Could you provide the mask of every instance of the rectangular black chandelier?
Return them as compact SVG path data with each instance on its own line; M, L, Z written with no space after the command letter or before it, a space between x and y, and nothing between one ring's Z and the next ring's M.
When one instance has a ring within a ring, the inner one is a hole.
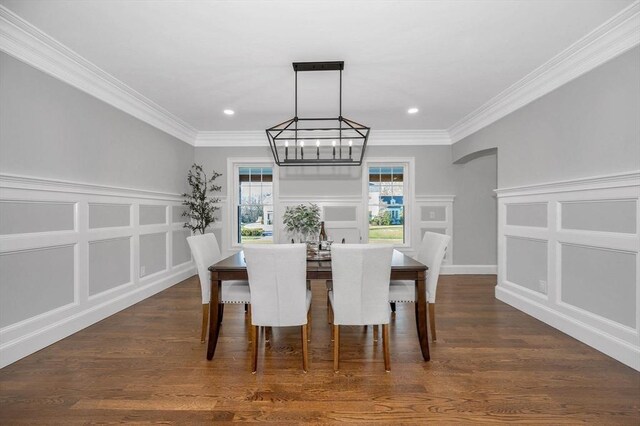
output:
M270 128L266 132L274 159L278 166L361 166L370 132L370 128L342 116L342 71L344 67L344 61L333 62L297 62L293 63L295 74L295 112L294 117ZM297 116L297 71L339 71L340 76L339 113L337 117L315 118L302 118Z

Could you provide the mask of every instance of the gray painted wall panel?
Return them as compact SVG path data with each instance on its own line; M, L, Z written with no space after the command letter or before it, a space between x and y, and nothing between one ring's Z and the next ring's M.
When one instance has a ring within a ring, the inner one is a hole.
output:
M24 233L45 232L51 231L74 230L75 203L47 202L0 201L0 234L5 235Z
M352 206L325 206L323 210L324 216L324 221L357 221L357 208Z
M633 328L636 328L636 253L622 252L588 247L562 244L562 300L567 303Z
M166 217L166 211L167 206L160 205L140 205L139 209L139 221L140 225L161 224L165 224L167 220Z
M623 201L597 201L575 202L567 202L561 203L562 229L568 229L600 231L626 233L636 234L636 200L625 200Z
M175 266L187 262L191 259L191 253L186 238L191 235L190 230L174 230L172 234L173 241L172 258L172 265Z
M186 217L182 217L182 213L188 210L187 207L183 206L173 206L172 209L172 223L184 223L189 219Z
M74 246L60 246L43 249L0 254L0 327L4 327L74 302Z
M507 225L525 226L547 228L547 203L525 203L523 204L506 204L506 221Z
M23 63L0 51L0 170L7 173L123 187L181 193L187 188L186 174L194 159L193 147L61 81Z
M539 285L540 280L547 281L547 242L544 241L513 237L506 237L506 256L507 280L513 283L527 288L534 291L542 292Z
M92 296L131 281L130 266L130 262L131 246L129 237L89 242L89 295Z
M503 188L640 170L640 144L638 140L640 129L640 47L636 47L544 96L454 144L453 149L453 159L458 160L476 151L498 147L499 166L498 187Z
M145 267L145 272L143 275L140 270L140 277L152 274L166 269L166 233L155 233L151 234L140 235L140 268Z
M421 216L420 220L425 221L446 221L446 208L442 206L421 206Z
M130 224L130 213L131 205L125 204L93 204L89 204L89 229L110 227L129 226Z

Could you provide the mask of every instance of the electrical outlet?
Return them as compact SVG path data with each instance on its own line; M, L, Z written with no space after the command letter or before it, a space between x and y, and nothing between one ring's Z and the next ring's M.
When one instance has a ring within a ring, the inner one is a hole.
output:
M146 275L145 266L141 266L140 269L140 275L141 277Z
M539 290L544 293L546 294L547 292L547 281L543 280L540 280L539 283Z
M431 219L435 219L436 216L434 211L430 211L429 214L429 218Z

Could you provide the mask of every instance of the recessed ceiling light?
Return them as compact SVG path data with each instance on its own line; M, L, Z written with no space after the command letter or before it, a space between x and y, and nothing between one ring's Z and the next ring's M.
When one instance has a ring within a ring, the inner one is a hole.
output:
M230 115L234 115L235 112L233 110L229 109L225 109L223 112L225 113L223 114Z
M410 114L414 114L418 112L420 110L417 108L414 107L410 108L406 111Z

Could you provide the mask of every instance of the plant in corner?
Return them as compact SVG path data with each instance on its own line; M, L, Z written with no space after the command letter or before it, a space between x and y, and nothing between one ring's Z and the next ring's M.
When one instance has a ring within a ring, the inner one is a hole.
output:
M187 179L188 183L191 188L191 192L181 194L184 198L182 204L188 207L188 210L183 212L182 215L191 219L183 225L194 233L197 231L204 235L206 229L210 224L215 223L216 219L214 215L220 208L217 204L220 200L216 197L210 197L209 193L221 191L221 186L214 184L215 179L223 175L214 171L209 179L201 166L194 163L188 173Z
M315 204L310 203L309 206L302 204L292 207L287 207L283 217L283 222L286 228L289 233L297 235L301 241L307 240L310 236L319 232L320 222L320 212L319 207Z

